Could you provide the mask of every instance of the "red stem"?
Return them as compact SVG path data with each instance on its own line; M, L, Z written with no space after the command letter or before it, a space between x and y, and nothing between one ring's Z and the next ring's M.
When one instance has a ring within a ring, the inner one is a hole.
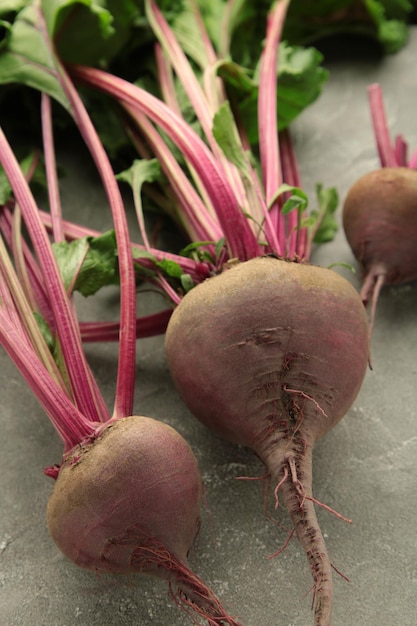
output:
M118 341L120 333L120 324L116 322L81 322L80 326L82 338L84 342ZM167 309L160 312L137 318L136 323L136 338L139 339L164 334L169 320L174 309Z
M120 335L118 368L113 417L125 417L133 414L133 409L136 367L136 286L129 234L123 202L120 191L107 155L82 101L67 73L61 67L61 83L73 109L73 114L80 132L93 158L103 183L110 205L116 236L119 262L120 282Z
M48 184L48 189L49 205L52 218L52 228L55 241L62 241L64 237L62 225L62 216L58 180L57 175L52 123L51 104L51 100L47 94L41 93L41 111L43 139L43 146L45 158L45 165Z
M281 0L275 3L268 16L266 40L261 59L259 83L258 108L258 126L260 158L267 206L269 205L274 195L282 182L282 177L278 138L277 101L277 84L276 75L277 71L278 49L283 25L288 5L290 0ZM271 207L271 214L274 218L280 249L276 250L276 254L283 254L285 249L285 230L282 216L278 210L278 203Z
M71 383L71 386L77 406L83 414L93 421L98 421L103 418L102 403L96 401L100 396L96 386L87 383L94 380L83 352L79 330L55 260L46 231L42 223L36 203L32 195L27 182L12 150L2 130L0 128L0 159L13 190L16 199L21 209L43 276L45 286L53 313L60 342Z
M25 295L32 305L33 310L38 310L45 320L53 333L56 331L55 322L44 286L43 278L38 266L26 241L22 238L21 245L23 260L16 266L19 271L20 264L24 266L24 270L27 274L31 293ZM13 243L13 235L12 231L15 226L13 223L14 215L8 207L4 206L0 213L0 230L6 242L13 251L13 254L16 259L16 252ZM21 284L25 284L25 279L17 271Z
M296 156L293 147L289 130L280 131L279 140L283 179L288 184L295 187L302 187ZM307 240L308 232L306 228L302 228L299 222L300 217L298 211L292 211L287 217L288 223L287 227L289 242L287 252L288 258L292 259L295 257L309 261L307 246Z
M398 163L396 157L395 150L393 149L388 127L383 100L381 85L375 83L368 87L368 95L375 138L379 155L380 161L382 167L397 167Z
M75 407L73 403L53 379L50 374L39 360L28 342L23 338L20 330L15 328L0 308L0 342L21 373L49 417L62 440L64 444L66 452L94 433L96 424L89 420Z

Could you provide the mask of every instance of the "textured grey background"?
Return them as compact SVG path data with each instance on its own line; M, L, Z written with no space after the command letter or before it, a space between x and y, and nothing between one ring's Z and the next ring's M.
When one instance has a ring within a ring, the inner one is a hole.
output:
M360 395L347 416L314 449L314 495L354 521L350 526L323 510L317 511L333 563L351 580L349 584L335 574L334 626L409 626L417 624L417 539L415 515L417 508L417 411L416 407L417 345L416 285L385 289L381 296L372 345L374 370L368 373ZM45 522L45 508L53 482L42 474L43 467L61 461L61 445L49 422L5 354L0 353L1 418L0 463L0 626L145 626L186 625L191 622L168 599L164 582L141 577L100 579L71 565L58 551L49 538ZM138 345L136 412L157 416L176 427L191 444L199 460L207 490L208 510L204 513L203 528L192 559L192 567L211 585L231 612L239 616L245 626L307 626L312 623L309 570L296 540L275 560L265 558L282 544L287 533L266 519L259 482L235 480L238 475L257 476L263 471L253 453L216 439L190 416L170 383L164 356L162 337L141 341ZM366 97L367 84L381 82L392 133L403 132L413 148L417 143L417 32L413 30L410 42L398 55L382 58L351 43L348 52L334 54L328 64L332 76L321 98L294 125L294 137L304 186L312 198L316 181L337 186L342 199L355 178L378 165ZM69 174L63 182L63 198L66 215L104 229L110 224L106 205L92 169L62 145L59 158L69 166ZM116 346L101 344L87 347L88 356L108 402L112 403L115 375ZM95 300L79 301L85 318L116 316L117 294L109 288ZM333 243L321 248L312 258L317 264L354 263L341 231ZM162 304L145 296L140 302L145 311ZM340 267L336 269L358 286L359 277ZM287 517L281 512L277 519L285 525Z

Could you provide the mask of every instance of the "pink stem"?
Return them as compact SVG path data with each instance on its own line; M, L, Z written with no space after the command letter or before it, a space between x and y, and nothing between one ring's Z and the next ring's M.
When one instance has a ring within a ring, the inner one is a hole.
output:
M37 206L15 156L12 151L2 130L0 128L0 160L14 192L15 197L22 211L43 276L45 285L56 323L57 330L76 403L82 413L94 421L102 420L103 415L99 408L103 405L97 402L97 389L85 382L94 380L83 352L79 330L54 257L46 231L42 223Z
M395 152L396 160L399 166L406 167L408 166L407 162L408 144L402 135L398 135L395 139Z
M176 144L196 170L210 196L232 256L244 260L258 256L260 249L255 237L247 220L220 165L204 143L187 123L173 112L161 101L139 87L119 78L97 69L78 66L72 68L72 73L77 79L110 95L124 103L137 108L155 122Z
M172 153L147 117L131 108L126 108L136 123L140 127L156 157L160 160L161 167L167 177L184 213L185 223L184 225L192 241L202 241L206 240L217 241L222 237L222 232L217 221L212 218L198 194L186 176Z
M242 203L244 198L244 189L238 172L234 165L226 159L212 132L214 112L210 107L209 102L185 54L161 12L154 1L150 0L146 2L148 18L155 33L166 52L172 65L180 80L198 118L208 143L218 163L234 192L237 199ZM198 8L194 3L192 7L195 13L198 13ZM211 58L214 53L210 54Z
M282 176L279 149L278 136L277 105L277 83L276 78L278 54L278 50L283 24L288 6L290 0L281 0L275 3L268 16L266 41L261 60L259 84L258 109L258 126L260 158L266 197L266 202L268 206L277 190L282 183ZM278 235L279 248L276 252L281 255L284 253L286 240L283 220L278 209L277 201L271 209L271 215L274 219L275 229Z
M26 241L21 238L20 244L21 250L17 251L15 243L16 235L13 231L16 227L14 221L16 217L16 211L12 215L11 211L8 207L4 207L0 213L0 229L5 240L12 250L18 272L19 279L25 291L26 297L31 304L33 310L38 310L46 321L52 332L56 332L55 323L46 291L45 290L43 278L38 266Z
M288 128L279 133L279 142L281 158L283 178L288 185L301 188L301 180L296 157ZM301 228L299 221L300 216L297 211L293 211L287 216L287 225L289 238L289 242L287 254L290 259L295 258L309 260L307 256L307 237L308 233L306 228Z
M116 322L80 322L81 335L84 342L99 342L118 341L120 333L120 324ZM136 338L139 339L164 334L169 320L174 309L167 309L160 312L137 318L136 323Z
M382 167L397 167L398 163L396 157L395 150L393 149L388 127L383 100L381 85L375 83L368 87L368 95L375 138L379 155L380 161Z
M39 360L27 341L23 339L20 331L14 327L2 310L0 308L0 342L21 373L49 417L65 445L66 452L94 433L96 425L85 417L74 405L68 397L53 379L50 374Z
M107 155L82 101L71 80L61 67L61 82L67 96L73 108L73 114L80 132L92 156L102 180L110 204L116 237L118 250L120 281L120 333L119 356L113 417L124 417L132 415L134 398L136 357L136 289L135 278L128 227L123 203L119 188Z
M48 184L48 193L50 210L52 218L52 228L55 241L62 241L64 237L62 226L62 216L59 189L57 175L52 123L51 110L51 102L48 94L41 93L41 102L43 141L43 146L45 158L45 165Z

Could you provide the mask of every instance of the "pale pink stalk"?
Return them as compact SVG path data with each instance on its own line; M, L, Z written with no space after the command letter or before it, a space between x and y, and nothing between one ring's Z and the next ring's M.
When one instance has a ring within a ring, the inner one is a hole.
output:
M258 109L259 147L266 201L269 207L277 190L283 182L281 172L281 168L278 139L277 104L277 83L276 78L279 43L289 0L278 0L274 5L268 16L266 41L261 60L259 84ZM286 238L284 220L279 211L279 199L270 208L274 229L277 234L277 254L282 255L286 253L282 246ZM266 224L267 235L268 241L272 235Z
M368 94L371 116L377 148L380 160L381 167L397 167L398 163L395 151L393 147L388 127L383 100L382 90L379 84L373 83L368 88Z
M62 67L60 77L62 86L72 106L72 112L78 128L89 149L98 171L108 198L113 220L117 243L119 260L120 284L120 331L118 369L113 417L123 417L132 415L133 409L136 368L135 356L136 352L136 288L128 227L123 203L120 191L107 155L82 101L72 82Z
M49 301L54 314L61 346L67 366L75 401L81 412L93 421L98 421L104 418L102 403L97 398L97 387L93 383L86 385L85 380L94 380L82 349L79 330L54 257L46 232L39 215L38 208L23 174L2 130L0 128L0 161L10 182L16 199L21 209L43 275Z
M245 196L243 184L237 169L224 155L213 134L212 129L215 110L210 109L210 103L201 87L191 66L186 56L161 12L153 0L145 0L146 11L148 19L153 30L165 51L185 90L203 130L204 134L211 149L230 184L239 203L243 205ZM210 101L214 102L220 99L211 95ZM193 11L197 11L196 4Z
M56 242L64 240L62 226L62 214L56 165L54 141L52 124L51 103L50 97L46 94L42 92L41 97L41 109L43 142L43 148L45 159L45 166L48 183L48 189L49 206L52 218L54 239Z
M264 223L270 220L268 208L266 204L263 186L257 171L252 165L249 158L247 160L247 166L251 179L251 184L246 191L248 200L248 208L255 221L259 223ZM239 115L239 109L233 111L236 123L237 130L241 143L243 152L247 155L251 153L251 146L248 139L246 131ZM266 252L274 252L274 246L268 244Z
M155 43L155 57L158 75L158 79L159 85L163 99L172 111L173 110L178 116L182 117L182 113L177 98L172 73L172 67L168 60L159 43ZM205 211L213 218L216 219L216 213L212 204L210 197L196 172L189 161L185 159L185 162L190 173L195 186L205 207Z
M31 255L25 242L22 236L22 215L19 206L10 198L8 205L4 206L0 212L0 221L8 220L9 226L3 234L13 253L15 268L26 297L35 311L37 307L37 302L31 278L26 263L26 258ZM26 180L30 181L39 163L40 152L35 152L28 170L26 174ZM9 207L14 204L13 214L12 215Z
M17 205L12 212L8 206L4 206L0 212L0 230L7 244L13 252L13 256L18 277L26 298L30 304L33 311L38 310L45 320L53 332L55 332L55 322L46 291L45 290L42 274L26 241L23 239L21 229L21 212Z
M2 238L0 235L0 276L2 277L0 288L0 305L3 311L17 331L31 348L38 359L42 362L49 373L60 387L68 394L68 391L49 348L46 343L33 313L31 302L27 300L25 293L8 254Z
M77 408L51 376L28 343L22 336L20 330L13 325L0 306L0 343L18 368L28 385L33 391L63 441L66 453L86 438L92 436L97 425L90 421Z
M0 234L0 307L4 314L9 320L19 331L25 339L29 342L26 329L23 321L19 315L15 300L10 290L8 282L8 262L9 260L3 240Z
M222 238L222 232L218 223L210 214L195 189L189 181L172 153L160 135L149 120L139 111L131 107L125 107L144 135L155 156L159 159L161 167L167 177L181 208L181 215L179 216L184 227L192 241L204 241L209 240L214 242Z
M191 7L193 12L196 25L198 29L198 35L202 45L206 59L203 69L203 90L207 98L209 106L212 111L217 111L220 106L226 101L226 95L223 82L217 75L216 66L218 62L218 57L209 36L196 0L190 0Z

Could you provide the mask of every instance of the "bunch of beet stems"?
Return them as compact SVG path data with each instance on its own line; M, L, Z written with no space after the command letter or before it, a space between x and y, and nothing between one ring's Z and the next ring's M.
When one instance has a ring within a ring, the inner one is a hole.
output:
M78 565L97 572L122 574L145 573L166 579L175 602L194 619L211 624L237 626L238 622L228 614L214 594L189 568L187 557L199 531L202 496L202 483L196 459L185 439L172 428L155 419L134 414L136 337L165 326L158 314L155 324L145 318L148 328L143 333L136 315L136 282L131 244L120 190L108 158L79 95L66 71L56 58L56 79L61 83L70 104L70 111L95 163L108 199L116 235L120 286L120 321L103 333L117 334L119 344L117 377L113 410L109 411L83 351L81 329L72 295L74 283L65 284L51 246L65 238L65 222L62 216L57 178L49 96L42 94L42 128L50 210L51 238L28 183L36 161L25 175L4 133L0 128L0 161L11 187L11 199L0 209L0 343L16 365L53 424L64 445L62 463L46 468L45 473L55 480L47 511L48 526L52 537L61 551ZM23 225L29 238L23 235Z
M362 383L368 363L368 330L365 309L354 287L333 271L309 265L314 236L323 214L313 221L306 212L306 203L288 130L278 134L276 70L281 33L289 0L274 2L269 14L259 76L258 113L260 174L253 164L248 140L217 73L219 58L207 34L196 3L191 3L202 47L200 59L203 72L202 85L197 79L182 47L153 0L146 0L147 17L157 37L156 57L163 100L122 79L98 69L79 66L68 68L75 80L88 87L98 89L119 102L128 117L128 128L141 157L149 151L158 158L175 202L173 214L196 247L192 277L188 258L172 257L194 285L188 291L160 274L153 279L176 306L167 327L166 348L170 370L181 397L193 414L217 434L239 444L253 448L265 465L274 485L275 508L283 499L308 559L313 579L314 625L327 626L331 623L332 601L332 566L316 516L315 503L332 511L312 495L312 448L317 439L335 425L353 404ZM204 132L202 140L182 118L174 87L174 74L180 80ZM232 157L224 151L214 132L217 114L228 116ZM180 150L188 169L182 169L158 131L162 130ZM227 12L220 55L228 56ZM136 198L139 225L144 229L140 200ZM143 238L151 259L152 250L143 231ZM73 225L68 224L68 236L76 236ZM139 266L145 259L134 259Z
M349 190L343 206L343 224L348 241L361 267L363 282L360 292L361 299L367 307L370 303L370 336L373 330L377 304L383 286L411 282L417 279L417 233L415 218L417 203L417 150L408 157L408 144L401 133L392 139L390 133L383 98L382 87L376 83L368 86L368 98L373 131L380 164L380 168L366 173L357 180Z

